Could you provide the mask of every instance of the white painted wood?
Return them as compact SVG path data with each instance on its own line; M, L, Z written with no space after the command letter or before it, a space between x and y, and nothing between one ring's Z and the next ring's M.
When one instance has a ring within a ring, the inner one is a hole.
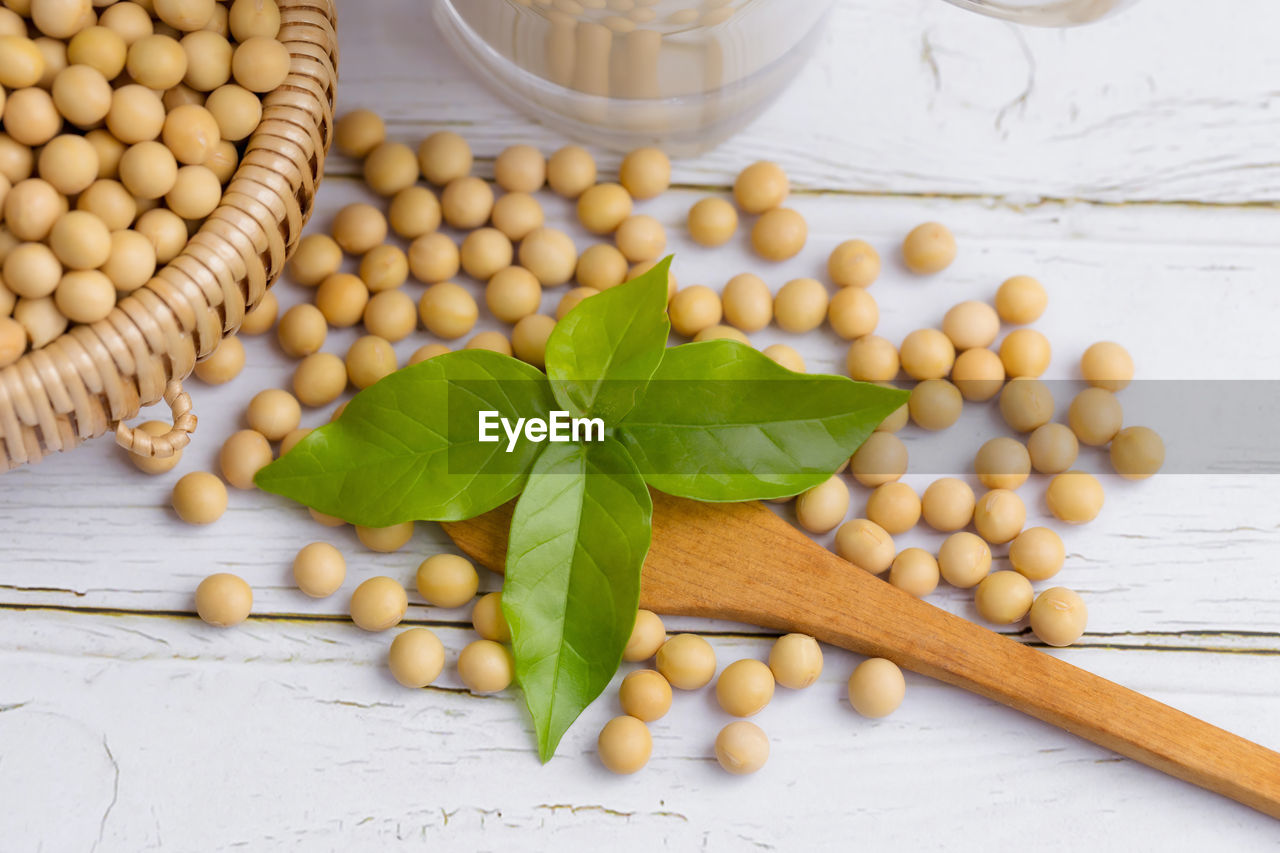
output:
M219 634L188 619L32 613L7 613L0 709L0 791L5 803L41 803L44 809L0 809L0 828L8 849L122 849L422 849L578 849L606 843L619 849L864 849L939 847L983 849L1036 842L1042 849L1147 849L1152 838L1165 838L1170 849L1261 849L1274 840L1274 822L1238 805L1212 796L987 702L909 674L906 704L881 722L859 719L842 696L854 655L828 649L823 679L803 692L781 691L758 719L771 736L771 763L755 777L727 777L710 756L715 733L728 720L708 692L678 695L668 716L652 725L655 752L648 769L634 777L612 777L594 760L594 732L617 711L614 695L590 708L549 766L538 765L517 695L478 698L458 693L452 673L436 688L411 692L394 684L381 666L384 639L332 622L267 621ZM1062 656L1270 745L1280 746L1271 722L1278 701L1272 657L1194 653L1073 651ZM713 638L721 661L766 654L767 644L753 639ZM466 631L441 629L451 657L468 638Z
M517 693L483 699L464 694L450 668L438 688L412 693L393 684L380 663L390 636L362 634L343 618L350 589L369 574L389 574L410 586L417 562L447 544L437 525L421 524L409 548L379 556L270 495L233 491L229 514L209 529L183 526L167 508L168 489L182 472L208 467L257 389L287 385L292 366L269 337L246 339L251 361L242 380L216 389L189 382L201 425L180 469L157 479L138 474L109 439L0 478L0 803L0 848L133 849L384 849L400 843L483 849L540 849L607 842L625 849L837 846L972 847L1038 838L1052 848L1146 846L1156 837L1175 849L1258 848L1274 839L1274 823L976 698L911 676L907 706L882 723L858 719L841 696L856 657L831 649L822 683L803 695L779 695L760 720L775 744L768 769L745 781L721 774L707 750L724 718L709 692L679 697L671 716L655 725L655 760L634 779L608 778L593 757L594 734L616 708L613 690L585 714L551 766L538 767ZM1028 201L1041 196L1265 202L1275 196L1276 168L1258 152L1276 136L1263 69L1276 61L1264 34L1276 11L1260 0L1242 0L1229 22L1183 0L1152 1L1100 28L1068 33L1016 32L939 4L863 1L839 7L830 38L862 49L825 48L800 86L738 140L675 171L682 184L724 186L749 158L778 158L806 189L792 202L810 220L810 245L798 260L772 266L751 258L744 232L725 250L698 250L681 235L684 211L704 190L685 188L640 206L666 224L680 282L720 286L731 274L754 268L775 288L794 276L820 274L830 247L859 235L881 249L886 273L872 290L882 309L881 333L895 340L966 298L989 298L1003 277L1028 271L1049 285L1052 306L1040 326L1055 342L1054 379L1071 380L1080 351L1097 338L1123 341L1146 379L1275 379L1280 364L1274 272L1280 265L1280 222L1266 206L1110 205ZM1081 648L1056 654L1275 748L1280 613L1278 479L1224 470L1108 485L1108 504L1096 523L1064 532L1070 557L1059 581L1085 594L1092 618ZM369 106L389 115L396 136L414 141L432 127L457 126L489 157L513 139L560 144L467 80L430 30L425 2L398 0L375 15L344 13L342 107ZM1000 423L990 407L972 407L944 438L906 429L919 489L939 473L966 472L973 451ZM255 586L257 619L237 631L212 630L191 615L194 585L212 571L236 571ZM949 222L961 240L961 257L945 275L922 281L901 270L894 248L909 227L928 218ZM350 559L348 586L330 600L310 601L291 587L288 564L299 546L320 537L336 542ZM1232 431L1232 418L1181 428L1165 405L1144 412L1171 440L1171 465ZM670 627L708 632L722 660L767 654L767 642L742 625L671 619ZM817 370L841 371L845 346L826 331L801 338L769 330L754 343L789 342ZM469 638L466 612L431 609L413 597L409 620L435 626L453 659ZM1024 105L992 125L1020 57L1019 37L1037 60L1036 86ZM367 195L335 158L312 227L324 227L340 205ZM545 198L549 219L588 246L567 201ZM919 53L927 38L944 83L931 95ZM973 617L968 593L942 589L932 600ZM1022 488L1033 520L1045 519L1040 477ZM284 307L310 296L286 280L277 289ZM1260 469L1274 472L1279 461L1270 445L1256 448ZM1127 406L1158 386L1189 393L1170 381L1124 392ZM935 547L941 536L918 530L900 542ZM355 332L333 333L325 349L342 354ZM397 347L403 357L430 338L420 332ZM1089 452L1081 464L1102 472L1106 459ZM994 195L1005 199L927 197L924 193ZM866 491L856 487L851 515L860 513Z
M882 310L881 333L898 342L913 327L938 323L946 307L965 298L990 298L998 281L1013 273L1033 271L1051 288L1051 307L1041 323L1057 352L1050 375L1059 378L1060 414L1064 413L1080 351L1096 339L1118 339L1131 348L1142 375L1170 380L1149 385L1176 397L1179 378L1269 377L1280 362L1280 342L1268 331L1278 302L1268 274L1280 261L1280 222L1270 211L1155 206L1136 213L1113 207L1044 205L1025 211L973 202L815 196L794 201L814 226L809 249L795 260L774 266L755 261L739 240L715 252L693 246L681 235L681 219L696 194L681 190L642 205L667 225L679 281L720 286L732 273L759 269L774 288L796 275L820 274L827 251L841 239L859 234L882 250L886 272L872 290ZM351 554L353 577L384 571L409 580L423 552L442 546L438 527L422 523L414 545L397 555L376 555L361 549L350 529L333 534L311 522L304 511L261 493L233 491L227 519L207 529L184 526L164 507L171 483L187 469L214 466L219 443L240 425L245 404L263 386L288 386L292 365L269 336L244 339L251 356L243 380L216 389L189 381L201 425L183 466L162 478L140 478L110 439L8 474L0 484L0 524L12 531L7 559L25 567L20 582L0 577L0 601L134 609L189 610L193 586L211 570L243 571L259 591L259 603L272 612L342 612L346 601L312 602L297 595L287 574L296 549L313 538L331 536ZM1060 580L1095 594L1092 627L1099 631L1274 630L1280 615L1280 591L1270 562L1280 539L1275 520L1276 478L1264 476L1165 476L1147 483L1108 482L1110 501L1097 523L1064 532L1071 557ZM969 406L960 425L938 437L910 427L903 434L917 462L907 481L921 490L938 474L968 474L973 452L992 433L1005 430L993 405ZM954 222L963 250L952 270L935 280L921 280L898 268L893 246L910 225L932 217ZM758 346L781 340L801 348L812 369L842 372L846 345L828 331L795 337L772 328L756 336ZM370 196L353 181L338 178L325 184L314 225L322 227L341 204ZM1152 423L1171 437L1170 468L1181 459L1171 440L1195 441L1163 404ZM590 238L570 220L571 205L548 196L546 210L585 247ZM1035 477L1023 490L1033 519L1047 519L1041 499L1045 478ZM135 565L128 584L103 570L102 553ZM1195 312L1195 337L1218 345L1187 347L1188 310L1208 300L1215 310ZM306 290L283 280L276 290L284 307L310 297ZM177 562L138 531L151 531L191 556ZM968 593L940 592L937 600L960 612L972 612ZM334 330L325 348L340 355L358 332ZM1231 594L1203 595L1206 559L1213 560L1212 580ZM402 359L431 337L421 331L398 345ZM1083 452L1081 466L1107 471L1103 452ZM936 546L942 536L920 530L902 543ZM548 290L543 309L550 312L566 288ZM855 485L853 514L860 513L868 491ZM131 496L120 502L114 490L127 477ZM326 412L307 412L306 425L324 423ZM1124 391L1122 400L1137 399L1145 388ZM60 506L80 508L75 516L53 511ZM424 285L406 285L415 299ZM50 554L49 541L67 542Z
M1234 0L1228 10L1193 0L1148 0L1100 24L1069 30L1019 28L962 11L936 0L841 0L831 18L825 41L795 86L745 132L707 157L678 166L676 179L693 184L719 183L754 158L782 159L798 184L812 189L923 194L982 194L1018 199L1083 198L1116 202L1177 199L1216 202L1274 201L1280 198L1280 164L1273 145L1280 129L1274 80L1280 78L1280 60L1266 35L1280 26L1280 7L1268 0ZM481 153L492 155L509 143L530 141L550 150L561 143L556 134L524 121L469 77L431 27L429 2L399 3L393 12L343 24L343 105L384 104L399 133L417 139L424 128L450 126L466 132Z

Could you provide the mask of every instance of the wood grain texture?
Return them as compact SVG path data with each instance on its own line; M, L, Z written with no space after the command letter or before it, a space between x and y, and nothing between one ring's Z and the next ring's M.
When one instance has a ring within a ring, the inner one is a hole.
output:
M905 707L885 721L861 720L842 697L857 655L828 647L823 679L807 692L780 692L759 719L774 743L768 768L752 779L727 779L708 751L726 718L707 691L677 696L673 713L654 725L655 757L642 775L609 777L593 755L598 728L618 711L613 688L571 730L552 764L538 766L518 693L486 698L464 694L451 665L471 634L467 609L440 611L411 594L410 620L436 629L449 654L440 690L406 691L382 667L389 635L365 635L344 618L350 590L367 575L388 574L410 586L419 560L450 545L439 527L422 523L409 547L388 556L362 550L351 531L319 528L298 508L258 492L232 492L229 513L212 528L185 527L168 510L168 491L183 472L209 468L256 390L287 386L294 366L269 336L244 339L250 358L241 380L218 388L189 385L201 423L179 469L156 479L139 476L109 439L0 477L0 802L27 806L0 810L0 847L131 851L154 848L383 850L424 847L515 850L608 843L617 850L787 848L980 849L1037 842L1048 849L1266 849L1274 844L1274 822L971 694L910 673ZM774 289L793 276L820 274L826 252L845 237L865 237L883 253L886 271L875 287L883 334L895 341L965 298L988 298L1007 274L1032 271L1050 287L1052 306L1039 326L1054 342L1053 376L1072 377L1077 354L1094 339L1122 340L1147 378L1277 378L1280 244L1275 157L1273 3L1238 0L1230 15L1187 0L1149 0L1098 31L1024 33L1039 68L1028 106L997 113L1026 83L1017 33L930 0L854 0L840 4L828 43L797 87L744 134L710 156L675 164L681 189L637 207L665 224L681 282L720 286L733 273L756 268ZM1107 507L1095 523L1065 532L1069 557L1058 582L1078 589L1090 605L1089 634L1055 656L1273 747L1280 615L1279 478L1224 472L1107 486ZM342 14L340 111L368 106L388 116L393 137L413 142L440 126L459 129L475 144L481 174L504 144L530 140L548 152L563 140L511 111L466 76L433 33L423 0L382 0L375 14ZM810 245L796 260L768 267L751 256L743 233L716 253L693 247L681 227L690 203L729 184L737 168L758 156L779 160L802 186L793 203L810 220ZM255 619L237 631L216 631L193 618L192 590L212 571L236 571L255 587ZM894 247L908 228L928 218L948 222L960 237L961 255L945 276L922 281L901 270ZM336 543L350 563L345 589L328 600L308 600L291 586L288 564L300 546L321 538ZM722 662L768 655L769 633L731 623L673 616L667 626L707 635ZM342 203L373 198L351 179L352 163L332 158L309 232L324 229ZM799 338L770 329L752 340L795 345L813 369L840 372L845 348L827 331ZM946 464L965 476L981 433L999 428L987 407L967 407ZM542 196L549 220L589 246L564 200ZM976 619L968 592L942 588L929 601ZM1110 201L1188 199L1216 204L1095 204L1041 199L1083 195ZM1033 524L1047 519L1037 477L1023 491ZM285 281L276 289L284 309L313 292ZM902 435L918 460L934 441L910 427ZM917 529L900 544L935 548L942 536ZM943 78L937 94L922 52L927 38ZM355 335L335 330L323 349L341 355ZM402 359L430 337L418 332L396 347ZM851 515L861 513L867 491L854 485ZM934 474L912 471L905 480L921 490ZM322 424L329 411L305 411L304 424ZM482 571L482 590L500 580Z
M1081 833L1098 845L1147 843L1178 813L1178 844L1210 843L1210 826L1224 826L1237 847L1259 846L1275 832L1270 820L926 678L909 677L907 707L884 722L861 721L840 697L857 657L829 649L822 690L778 697L760 720L774 742L769 767L753 781L726 780L706 749L726 721L707 692L679 698L680 711L655 728L656 756L646 772L628 780L605 779L591 746L600 725L617 711L611 689L569 733L564 753L546 768L537 766L518 694L492 700L451 693L403 694L380 667L389 636L362 634L344 619L350 590L368 575L387 574L410 586L419 560L450 546L437 525L421 524L410 546L389 556L361 549L351 531L320 528L299 508L262 493L233 491L227 516L209 529L183 526L167 508L168 490L185 471L212 468L221 439L239 427L249 397L264 387L287 387L294 363L266 336L245 339L250 361L241 380L215 389L191 383L200 426L178 469L157 479L140 476L109 439L0 477L0 706L39 700L35 722L0 713L0 727L22 742L63 743L68 718L84 733L82 758L108 803L112 768L99 744L104 735L120 767L126 796L107 816L103 849L134 849L203 831L215 850L248 841L264 849L342 845L371 851L432 838L468 847L536 848L549 837L584 843L629 824L628 844L735 849L746 843L834 845L853 835L883 844L979 846L996 837L1013 844L1033 832ZM817 271L826 250L848 235L865 235L887 259L884 277L874 287L886 336L896 339L961 298L986 298L1011 270L1036 271L1051 287L1052 307L1040 325L1055 343L1054 375L1071 376L1076 353L1096 337L1122 340L1146 373L1169 377L1266 376L1280 360L1280 342L1268 331L1277 306L1271 271L1280 265L1280 224L1271 210L1160 206L1133 209L1074 204L1018 208L979 201L815 196L796 199L814 229L805 255L764 271L771 286ZM1277 696L1272 675L1280 648L1280 578L1273 570L1280 534L1275 512L1280 480L1270 476L1218 474L1108 484L1108 505L1095 523L1066 531L1068 563L1055 581L1080 590L1091 610L1083 646L1056 655L1263 743L1271 743ZM719 253L692 248L678 224L696 193L682 190L643 205L667 226L681 282L719 284L735 271L761 268L738 240ZM893 243L911 224L931 217L955 223L963 251L947 277L923 282L898 269ZM235 571L254 585L256 619L239 631L219 632L194 620L192 594L199 579L214 571ZM335 542L349 559L348 584L331 599L309 600L292 588L288 565L299 547L318 538ZM668 626L705 633L728 661L767 655L768 641L735 624L679 616ZM468 611L431 608L411 592L410 616L448 638L448 686L456 653L469 637ZM771 330L755 339L796 345L814 369L840 371L844 347L826 332L802 337ZM964 477L980 431L994 429L989 408L967 407L948 459ZM369 196L352 181L326 182L312 229L324 228L340 205ZM27 784L44 824L66 775L51 766ZM977 618L968 591L941 588L929 601L968 618ZM545 197L548 216L588 246L565 203ZM165 773L205 766L185 796L168 789ZM1022 488L1034 523L1045 522L1041 477ZM283 307L310 299L311 291L284 281L277 290ZM902 434L916 457L937 440L909 426ZM920 528L900 542L935 549L942 536ZM196 800L241 817L214 827ZM323 349L342 354L355 332L332 332ZM207 740L245 742L235 758L209 749ZM921 777L949 793L920 802ZM397 347L402 358L430 338L419 332ZM868 491L853 484L851 515L860 514ZM919 490L934 477L922 471L905 478ZM323 423L326 411L306 411L305 424ZM482 571L482 589L495 589L500 579ZM1205 346L1186 346L1193 325ZM82 829L93 839L100 812ZM1025 639L1024 625L1000 630ZM495 778L520 782L495 791Z
M569 733L551 764L538 764L519 695L466 695L450 666L437 688L411 692L393 682L383 665L387 639L336 621L258 620L234 632L216 632L191 617L6 611L0 641L0 798L31 807L0 809L0 830L9 849L104 850L420 850L424 847L530 850L599 844L623 851L783 849L910 848L986 849L1026 845L1029 834L1044 839L1044 850L1145 849L1158 838L1170 849L1270 849L1275 834L1272 821L980 698L908 672L906 702L885 720L862 720L846 704L844 683L858 656L828 646L821 680L805 691L780 691L756 720L770 735L773 750L765 772L742 779L725 778L710 750L716 731L728 721L707 691L677 694L670 714L653 724L654 756L644 774L620 779L601 768L593 752L596 732L617 711L616 682ZM1274 658L1066 649L1059 656L1254 738L1267 738L1280 693L1273 677ZM768 655L767 639L709 635L721 662ZM451 661L473 634L436 626Z

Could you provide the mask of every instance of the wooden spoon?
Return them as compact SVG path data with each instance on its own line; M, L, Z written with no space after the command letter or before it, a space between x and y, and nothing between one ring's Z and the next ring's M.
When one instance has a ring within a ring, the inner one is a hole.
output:
M1280 754L912 597L823 548L760 503L705 504L654 493L653 541L642 572L641 607L660 613L725 619L787 632L799 632L864 655L887 658L906 668L990 698L1176 777L1236 800L1274 818L1280 818ZM463 551L492 570L503 571L512 506L508 505L472 520L444 524L446 531Z

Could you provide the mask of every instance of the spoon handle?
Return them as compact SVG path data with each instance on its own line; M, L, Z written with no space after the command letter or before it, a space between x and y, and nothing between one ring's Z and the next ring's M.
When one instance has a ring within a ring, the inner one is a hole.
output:
M862 610L884 602L878 597L864 596L860 607L841 606L838 590L830 590L834 595L825 606L815 603L807 617L797 614L787 627L866 654L888 658L909 669L987 697L1168 774L1243 803L1274 818L1280 818L1280 754L1045 653L926 604L920 606L935 611L926 618L914 613L915 607L902 607L908 633L886 632L881 640L867 639L865 629L848 623L868 615Z
M1035 649L915 598L824 549L766 509L681 503L679 516L655 513L655 533L669 550L683 531L689 555L681 571L646 568L641 601L686 615L726 618L784 631L807 633L822 641L866 655L888 658L902 667L982 695L1176 777L1235 800L1275 818L1280 818L1280 754ZM760 558L729 565L708 557L750 532ZM673 530L659 529L678 517Z

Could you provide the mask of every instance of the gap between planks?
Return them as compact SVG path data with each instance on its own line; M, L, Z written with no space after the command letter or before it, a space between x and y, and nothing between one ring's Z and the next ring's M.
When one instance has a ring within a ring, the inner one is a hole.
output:
M1122 651L1144 651L1271 656L1280 656L1280 632L1247 631L1220 629L1199 629L1183 631L1161 631L1088 633L1070 649L1098 649ZM178 610L152 610L100 607L77 607L65 605L0 603L0 611L31 612L52 612L73 615L150 618L189 621L199 620L195 612ZM253 613L250 621L312 624L347 624L350 620L343 614ZM780 635L775 631L695 628L682 631L706 637L753 639L772 639ZM405 618L396 626L470 630L472 624L467 620ZM1028 626L1015 631L995 632L1036 648L1052 648L1035 639ZM1244 645L1210 644L1204 642L1214 638L1224 641L1234 640Z

